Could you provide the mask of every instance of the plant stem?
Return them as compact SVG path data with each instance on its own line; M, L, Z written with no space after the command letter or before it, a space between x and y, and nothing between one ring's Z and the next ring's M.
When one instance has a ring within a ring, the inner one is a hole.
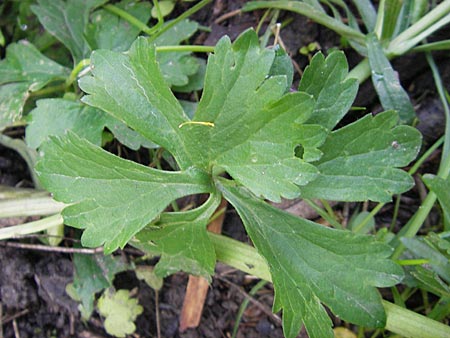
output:
M376 207L372 209L370 213L356 226L351 230L356 233L357 233L362 230L365 226L381 209L385 204L386 203L379 203Z
M75 66L70 75L66 81L65 85L68 87L75 81L78 75L85 67L90 65L90 59L83 59Z
M386 312L387 318L385 329L403 336L411 338L423 338L450 337L450 327L419 314L383 300L382 302ZM259 255L255 248L230 238L212 233L208 233L216 251L217 259L228 265L236 268L270 282L271 278L268 266L263 257Z
M151 28L144 23L139 20L135 17L127 12L116 6L111 4L106 4L103 8L112 13L115 14L120 17L127 21L132 25L136 27L145 33L149 35L151 35L155 33L155 27Z
M412 47L409 42L431 27L433 27L432 31L427 33L430 34L444 25L448 19L448 15L450 11L450 0L444 0L432 10L411 26L400 34L394 39L390 43L388 49L388 54L394 54L399 55L404 53ZM420 40L426 37L422 36Z
M149 39L149 41L153 41L159 36L170 29L181 21L187 18L191 15L195 13L212 1L213 0L202 0L192 7L180 15L175 19L169 22L156 32L152 33L151 35L152 35Z
M214 52L214 46L196 45L176 45L172 46L157 46L156 49L157 52L187 52L185 51L192 52L206 52L204 53Z
M65 204L58 202L54 201L50 196L35 196L33 197L18 198L3 200L0 201L0 218L15 217L29 216L44 215L49 215L61 212L65 205Z
M59 226L64 223L61 214L57 214L37 221L29 222L24 224L2 228L0 230L0 240L13 238L24 235L31 234L47 230L54 227Z
M387 315L386 329L399 334L404 337L432 338L441 337L450 337L450 327L426 317L386 301L382 301Z

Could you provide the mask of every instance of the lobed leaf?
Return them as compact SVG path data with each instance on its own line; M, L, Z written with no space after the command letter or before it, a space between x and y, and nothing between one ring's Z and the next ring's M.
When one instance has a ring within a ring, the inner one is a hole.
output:
M92 76L86 76L80 79L79 84L82 90L89 94L83 97L82 101L107 112L133 129L150 141L162 146L174 155L182 169L186 169L190 165L188 153L181 135L179 125L189 120L178 101L168 87L163 76L160 71L156 60L154 47L144 38L140 37L135 41L127 55L111 51L104 50L94 51L91 56L91 63L93 67Z
M287 338L296 337L303 322L311 338L333 337L331 322L320 302L325 304L337 315L343 319L360 325L374 327L383 327L386 319L380 296L374 287L389 287L401 281L403 274L402 269L388 258L392 251L390 247L376 240L373 236L357 235L348 231L335 230L294 216L256 199L243 188L221 179L218 184L226 199L233 204L243 221L247 231L259 252L265 257L270 268L276 296L273 309L277 311L283 308L283 328Z
M105 329L108 333L117 337L126 337L126 335L134 333L136 327L134 323L138 315L140 315L143 311L143 307L138 304L138 300L131 298L129 290L105 290L98 302L97 306L100 314L106 318L104 323Z
M301 188L301 195L306 198L322 198L332 200L349 201L370 200L382 202L390 201L392 195L404 192L411 188L414 183L412 178L405 171L396 168L408 165L416 156L420 148L421 142L420 133L414 128L407 126L396 126L398 117L396 113L392 111L377 114L374 118L368 115L355 122L335 131L329 135L325 143L320 149L325 154L319 161L314 162L320 173L316 179L305 186Z
M212 194L207 202L199 208L190 211L184 212L163 213L158 221L153 225L147 227L137 234L133 240L132 244L148 253L160 255L161 257L155 269L155 273L159 276L164 277L179 271L183 271L195 275L200 275L211 281L211 276L214 272L216 260L214 248L208 236L206 229L212 215L220 203L220 195L216 194Z
M75 134L69 133L65 138L53 138L40 148L45 155L45 160L38 163L36 169L42 183L53 195L55 199L71 205L64 209L62 214L66 224L85 229L82 238L82 245L89 247L104 245L107 253L125 245L132 237L160 214L172 200L191 194L210 192L210 185L208 176L199 170L192 168L182 172L169 172L152 169L117 157L80 138Z
M299 86L299 90L310 94L315 100L314 111L308 123L321 125L331 131L349 110L356 96L358 88L358 83L356 79L347 79L348 71L348 65L345 56L342 52L333 52L325 59L322 53L317 53L312 59L309 66L306 67Z

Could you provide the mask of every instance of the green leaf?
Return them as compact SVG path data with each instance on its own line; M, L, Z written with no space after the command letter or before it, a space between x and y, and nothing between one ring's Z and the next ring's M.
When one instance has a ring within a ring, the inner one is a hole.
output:
M167 213L163 213L158 221L153 225L147 227L136 235L131 244L151 254L160 254L161 258L155 269L155 273L159 276L164 277L179 271L183 271L195 275L200 275L210 280L214 270L216 259L214 252L214 248L207 234L206 227L213 213L216 209L220 202L220 196L214 193L205 204L194 210L186 212Z
M100 110L83 104L78 102L62 99L45 99L37 101L37 107L29 113L29 123L26 129L26 141L28 146L35 149L39 147L49 136L62 136L69 130L92 143L100 146L102 141L102 134L105 126L111 131L121 143L132 149L137 150L142 145L146 147L154 147L154 145L129 128L122 122Z
M448 179L445 180L437 176L428 174L423 176L423 180L430 190L434 192L436 195L442 208L444 216L447 222L450 221L450 180Z
M303 322L310 337L315 338L333 337L330 321L321 303L325 304L337 315L344 320L360 325L372 327L384 327L386 318L380 296L374 287L389 287L401 281L403 274L401 268L388 258L391 253L390 247L377 241L371 236L356 235L348 231L335 230L294 216L271 206L257 199L244 189L221 179L218 184L224 195L234 206L242 219L248 233L259 252L265 257L270 268L275 290L274 312L283 308L283 327L286 338L296 337Z
M282 75L286 76L287 83L286 92L290 90L292 85L294 74L294 70L291 58L284 49L278 45L274 47L275 53L275 58L269 73L269 76Z
M424 258L429 260L429 265L432 269L434 271L448 283L450 283L450 261L448 256L442 253L429 241L425 238L401 238L402 243L404 244L406 248L413 253L415 257L420 258Z
M125 51L129 49L131 45L140 33L140 29L131 24L126 20L101 8L90 15L91 22L87 27L86 38L89 39L92 49L106 49L116 51ZM150 17L151 4L148 2L137 2L133 0L123 0L113 5L125 11L140 21L146 23Z
M38 4L31 6L32 11L36 14L39 20L46 30L53 35L68 48L72 55L75 64L89 56L91 49L85 37L85 30L89 20L89 13L97 7L107 2L107 0L37 0Z
M369 63L372 70L372 81L377 92L383 108L387 110L392 109L398 111L400 118L399 124L410 124L416 116L414 109L408 95L401 85L397 74L393 69L388 59L385 55L382 47L374 33L372 33L367 35L366 41L368 50Z
M30 92L40 90L50 82L56 80L64 80L69 73L69 70L44 56L31 43L23 42L10 44L6 51L6 57L0 63L0 130L12 124L16 121L21 118L24 106Z
M189 80L189 76L196 74L200 67L199 61L189 52L168 52L164 51L157 54L157 59L162 73L169 86L184 86L188 84ZM183 20L178 23L162 34L158 38L153 41L156 46L176 46L193 35L198 30L198 23L187 20Z
M91 56L91 65L93 65L93 76L86 76L80 79L79 85L88 95L83 97L82 101L92 106L102 109L129 126L148 140L157 144L173 154L181 168L185 169L191 165L187 149L180 145L184 144L179 126L189 120L178 101L168 87L160 71L156 60L154 47L144 38L138 38L132 46L127 55L111 51L104 50L94 51Z
M342 52L333 52L325 59L322 53L317 53L311 61L310 65L306 67L299 86L299 91L303 91L313 96L316 101L314 108L314 112L308 123L321 125L331 131L349 110L356 96L358 88L358 82L354 79L346 79L348 72L348 65L345 56Z
M361 17L368 32L372 32L375 29L377 14L376 10L370 0L353 0L352 3L354 4L358 11Z
M104 325L105 329L108 333L117 337L125 337L126 335L134 333L136 329L134 322L138 316L143 312L143 307L138 304L138 300L130 298L130 292L127 290L122 290L114 291L110 289L105 291L99 300L97 306L100 314L105 317Z
M329 135L325 143L320 149L324 155L319 161L314 163L320 172L316 180L301 188L301 195L306 198L321 198L330 200L351 201L357 201L370 200L382 202L390 201L392 194L399 194L411 188L414 183L411 177L405 171L396 168L408 165L416 156L420 148L421 142L420 133L414 128L407 126L397 126L397 114L391 110L377 115L373 117L368 115L353 123L335 131Z
M152 169L117 157L81 139L76 134L70 133L62 138L55 137L40 147L46 159L37 164L36 169L43 185L52 192L55 199L70 204L62 213L66 224L83 229L82 244L88 247L95 247L105 244L105 253L110 253L119 247L123 247L132 237L161 213L171 201L186 195L207 192L211 190L208 176L202 172L193 168L180 172L169 172Z
M72 284L72 291L79 297L81 314L85 320L89 319L94 309L95 294L104 289L111 287L115 274L126 270L130 267L118 258L110 255L106 256L100 255L94 255L74 254L73 262L75 267L74 274L74 279Z
M450 287L440 279L436 272L430 270L417 265L414 270L409 273L415 278L419 287L424 289L440 297L445 297L450 298Z

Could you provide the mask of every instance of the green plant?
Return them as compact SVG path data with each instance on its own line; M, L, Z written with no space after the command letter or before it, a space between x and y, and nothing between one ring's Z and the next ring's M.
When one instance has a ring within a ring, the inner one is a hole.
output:
M397 167L405 166L415 157L420 147L420 134L411 127L397 125L397 113L389 111L374 117L369 116L336 131L331 131L348 110L357 92L356 80L346 80L347 67L343 53L333 53L326 59L320 54L316 55L304 75L297 93L287 93L290 84L276 65L284 60L272 50L260 48L256 33L247 30L232 45L227 37L220 41L208 61L204 91L193 119L189 119L167 85L158 67L154 47L144 38L136 40L127 54L109 51L95 51L91 57L92 75L83 77L79 84L85 93L82 101L121 120L136 132L170 152L177 162L178 171L173 172L147 168L114 156L74 134L52 138L40 148L43 155L36 168L42 183L57 200L70 204L62 211L66 224L85 229L82 238L83 245L93 247L104 245L107 253L129 243L162 256L154 271L162 277L179 270L210 277L215 265L215 251L206 231L206 225L222 196L229 200L239 213L254 244L268 262L276 292L275 309L282 309L286 337L294 337L304 323L311 337L333 336L322 301L343 319L366 326L381 327L385 326L385 316L380 297L373 286L392 286L402 279L403 271L387 258L391 252L388 246L370 237L327 228L285 213L263 202L260 197L274 201L301 196L309 198L388 201L391 195L405 191L413 185L411 177ZM180 197L207 192L210 196L206 203L191 211L164 214L165 207ZM222 177L226 172L233 180Z

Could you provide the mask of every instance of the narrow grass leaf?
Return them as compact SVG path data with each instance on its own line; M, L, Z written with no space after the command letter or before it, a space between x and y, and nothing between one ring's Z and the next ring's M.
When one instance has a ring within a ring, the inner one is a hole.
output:
M381 103L384 109L393 109L399 112L400 120L400 124L411 124L416 116L413 106L408 95L401 85L397 74L392 67L388 59L385 55L382 47L375 34L369 34L367 37L367 44L369 61L372 72L372 81L377 92Z

